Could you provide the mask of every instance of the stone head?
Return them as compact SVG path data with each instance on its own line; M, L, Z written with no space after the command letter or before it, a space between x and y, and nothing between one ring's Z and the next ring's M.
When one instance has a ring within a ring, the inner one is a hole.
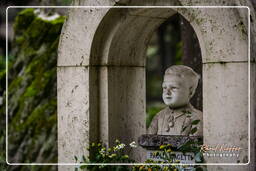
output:
M194 94L198 84L200 77L193 69L187 66L181 65L174 65L166 69L162 86L163 90L162 96L164 103L172 108L177 108L182 107L187 105Z

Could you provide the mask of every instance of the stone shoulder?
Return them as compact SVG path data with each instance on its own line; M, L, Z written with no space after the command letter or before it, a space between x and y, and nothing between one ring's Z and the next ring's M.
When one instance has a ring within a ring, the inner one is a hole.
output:
M158 119L160 117L165 115L166 113L167 111L168 113L169 108L168 110L169 107L168 106L164 108L155 115L153 119Z
M202 120L203 118L203 112L197 109L193 108L192 109L192 118L194 119L198 119Z

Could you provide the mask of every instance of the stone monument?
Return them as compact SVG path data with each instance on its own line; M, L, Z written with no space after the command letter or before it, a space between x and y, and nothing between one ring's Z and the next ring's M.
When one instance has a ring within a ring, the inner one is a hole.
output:
M165 73L162 86L163 90L162 96L163 100L167 107L160 111L153 119L147 131L148 134L140 136L138 140L139 144L144 148L147 149L147 159L157 161L162 160L160 156L153 155L157 153L162 155L166 153L158 150L161 145L171 145L172 151L170 154L174 156L173 161L180 160L178 161L184 164L189 164L193 163L198 162L202 162L201 158L197 161L195 155L198 151L193 151L192 148L186 148L186 151L182 150L186 146L191 143L198 147L202 144L203 129L203 125L202 112L196 109L190 104L190 100L193 96L197 87L200 77L193 69L187 66L181 65L174 65L166 69ZM193 167L191 167L186 170L193 170Z
M160 111L153 119L148 129L148 134L167 135L182 135L191 136L189 135L198 136L203 136L202 116L202 112L196 109L190 104L190 100L194 94L197 87L200 76L191 68L187 66L181 65L174 65L170 67L165 71L164 78L162 86L163 90L162 96L163 100L167 107Z

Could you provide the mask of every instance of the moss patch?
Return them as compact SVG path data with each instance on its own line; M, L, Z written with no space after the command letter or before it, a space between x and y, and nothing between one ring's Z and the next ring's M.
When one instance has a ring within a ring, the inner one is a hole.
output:
M34 12L34 9L25 9L18 14L15 20L14 27L15 34L14 43L11 54L15 60L9 65L8 78L9 82L8 91L8 113L9 149L8 153L10 162L29 162L52 163L57 162L57 89L57 75L56 71L57 61L57 49L62 26L66 17L62 16L52 21L48 21L38 17ZM53 166L29 168L25 166L9 167L8 170L56 170ZM5 76L5 72L1 67L0 74L1 82ZM1 118L5 118L5 111L2 107L0 111ZM0 146L4 146L3 137L1 133L0 140ZM0 158L4 156L0 152Z

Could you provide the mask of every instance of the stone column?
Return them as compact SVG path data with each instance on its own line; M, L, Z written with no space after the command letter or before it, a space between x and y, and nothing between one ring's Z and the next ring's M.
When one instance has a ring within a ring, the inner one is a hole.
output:
M76 8L72 9L69 9L69 14L63 28L59 44L57 78L58 83L57 85L58 107L58 163L75 163L75 155L81 162L82 155L88 155L87 148L91 142L97 142L99 137L99 111L98 94L99 90L98 83L98 67L91 64L89 59L92 41L98 26L108 9L99 9L95 8L91 9L87 8ZM62 171L73 171L75 166L67 166L61 165L58 169ZM94 3L88 1L88 3Z
M238 9L232 8L210 8L206 9L202 8L201 9L179 10L191 24L193 26L198 37L201 49L203 62L203 97L204 141L205 144L213 146L223 144L242 148L239 158L230 158L206 157L207 163L243 163L242 166L237 167L227 166L208 166L208 170L222 170L233 171L250 170L249 166L245 166L249 161L249 156L248 151L249 147L249 116L254 116L254 111L249 112L249 95L248 58L248 8L242 8ZM251 61L252 63L254 57L252 55ZM250 155L252 160L254 155Z
M229 146L234 146L242 148L239 157L206 157L207 163L241 163L245 164L248 163L249 133L248 127L249 123L248 119L250 114L248 109L249 105L248 74L248 46L247 19L242 17L246 15L248 9L245 8L241 9L205 9L199 10L198 16L205 16L199 21L200 17L197 18L197 22L200 26L204 39L205 52L203 58L203 102L204 124L204 144L212 146L220 145ZM235 167L213 166L208 166L208 169L212 170L221 169L233 171L236 170L249 170L248 166ZM237 15L238 12L240 16Z

